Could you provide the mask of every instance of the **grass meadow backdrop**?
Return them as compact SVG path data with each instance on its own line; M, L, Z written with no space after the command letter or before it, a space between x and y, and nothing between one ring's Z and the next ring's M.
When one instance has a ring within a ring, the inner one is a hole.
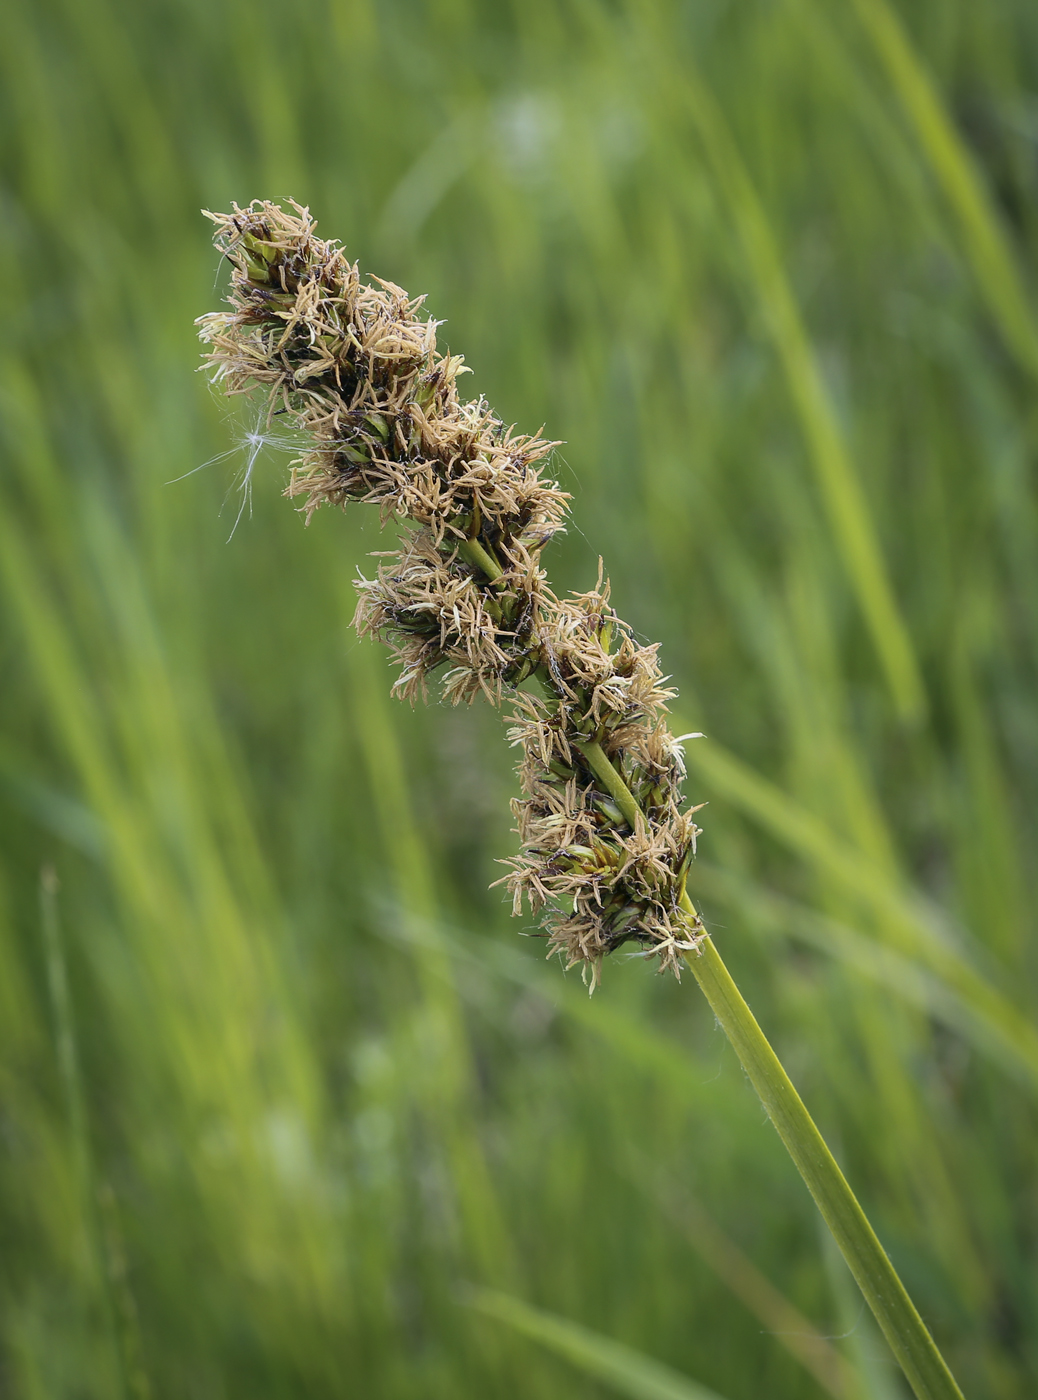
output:
M512 759L495 713L393 703L386 655L350 632L354 578L381 543L376 511L321 512L308 531L281 493L292 450L264 441L258 407L217 401L197 367L194 318L215 307L227 283L199 208L294 195L367 269L420 293L504 420L566 440L556 462L579 528L550 550L557 586L589 589L604 557L619 611L655 641L680 692L675 727L709 735L689 746L689 796L708 803L690 888L969 1397L1014 1400L1038 1389L1038 967L1034 930L1038 780L1038 287L1038 9L1026 0L309 0L40 0L7 8L1 50L0 538L0 1393L14 1400L430 1400L632 1396L695 1400L894 1400L906 1394L812 1204L697 989L618 954L594 998L555 965L490 885L511 853Z

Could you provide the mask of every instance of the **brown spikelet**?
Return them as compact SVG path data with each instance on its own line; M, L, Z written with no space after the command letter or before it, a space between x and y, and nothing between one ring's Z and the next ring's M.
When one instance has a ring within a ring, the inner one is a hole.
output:
M512 701L511 741L521 749L521 796L512 803L523 848L505 879L518 915L524 902L544 916L550 951L589 970L594 987L604 955L632 940L677 974L681 953L703 937L679 908L698 833L691 811L682 811L683 753L664 722L673 693L658 669L657 646L641 646L610 605L608 582L560 601L548 586L539 554L565 524L570 497L542 472L555 443L506 428L481 398L462 402L457 387L464 361L437 349L437 323L421 314L422 300L379 278L366 283L338 245L317 238L308 209L258 201L227 214L208 214L232 270L229 310L199 318L213 380L229 394L265 390L268 422L277 416L307 436L310 444L293 469L286 495L302 497L307 520L322 504L377 503L383 519L407 521L399 550L382 555L373 578L358 581L357 628L389 643L401 668L393 690L410 701L425 695L429 676L439 670L444 696L456 704L483 695L495 706ZM607 758L641 809L634 830L588 759L591 747ZM518 688L525 680L540 686L540 694Z

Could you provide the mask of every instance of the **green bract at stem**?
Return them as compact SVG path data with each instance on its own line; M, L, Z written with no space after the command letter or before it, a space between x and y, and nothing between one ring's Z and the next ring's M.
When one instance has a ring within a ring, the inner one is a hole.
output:
M458 553L469 563L483 572L492 583L500 579L504 571L478 539L472 538L461 542L458 546Z

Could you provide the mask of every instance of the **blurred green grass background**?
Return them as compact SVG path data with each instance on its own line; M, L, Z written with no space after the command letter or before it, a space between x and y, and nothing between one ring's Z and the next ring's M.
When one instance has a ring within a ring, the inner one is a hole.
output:
M1038 349L1032 281L1038 230L1038 9L1022 0L742 0L431 0L149 0L41 0L6 10L3 64L0 610L4 684L0 774L0 1392L11 1397L589 1397L617 1393L607 1371L540 1345L531 1314L465 1292L487 1287L630 1348L730 1400L892 1399L904 1394L794 1171L690 979L679 986L617 956L595 998L550 966L489 884L510 852L511 757L494 713L392 705L385 657L350 634L354 576L382 541L370 510L319 517L308 531L279 495L289 454L265 447L235 533L258 409L216 402L196 368L193 318L214 307L226 284L198 209L292 194L368 269L420 293L502 417L566 440L557 462L580 528L551 553L556 585L586 589L604 555L619 611L655 640L681 692L676 726L710 735L690 746L689 796L709 803L692 889L732 969L832 1144L967 1394L1009 1400L1038 1388L1035 899ZM811 1351L759 1274L832 1343Z

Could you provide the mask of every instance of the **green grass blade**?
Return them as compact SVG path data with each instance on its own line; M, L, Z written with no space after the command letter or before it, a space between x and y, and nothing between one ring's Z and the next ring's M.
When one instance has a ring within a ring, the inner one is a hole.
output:
M969 963L941 931L940 920L921 897L905 886L893 885L882 868L832 834L826 825L715 742L701 741L688 749L689 767L803 859L821 868L900 931L899 947L917 958L946 985L949 994L979 1030L980 1044L993 1049L1000 1063L1008 1066L1034 1090L1038 1089L1038 1033L1028 1015ZM917 975L906 985L906 995L919 996ZM896 976L892 964L876 975Z
M1038 338L1030 298L976 162L955 127L931 79L915 51L902 22L886 0L855 0L855 7L939 181L960 226L969 261L995 321L1010 348L1031 374L1038 376Z
M1028 1040L1006 1032L1003 1018L1008 1013L1018 1031L1024 1020L1016 1007L988 1006L989 988L981 1004L927 966L836 919L822 916L798 903L780 898L738 876L700 865L697 869L697 887L746 913L754 922L836 961L913 1006L957 1034L1031 1092L1036 1090L1036 1065Z
M488 1290L468 1290L463 1297L468 1305L506 1325L568 1360L585 1372L631 1400L721 1400L717 1393L627 1346L562 1317L533 1307L519 1299Z
M682 90L685 105L704 145L717 182L725 196L740 239L753 292L780 357L830 519L834 537L899 712L904 719L918 722L926 711L925 693L910 635L895 598L867 502L812 346L765 210L718 104L695 73L685 72Z

